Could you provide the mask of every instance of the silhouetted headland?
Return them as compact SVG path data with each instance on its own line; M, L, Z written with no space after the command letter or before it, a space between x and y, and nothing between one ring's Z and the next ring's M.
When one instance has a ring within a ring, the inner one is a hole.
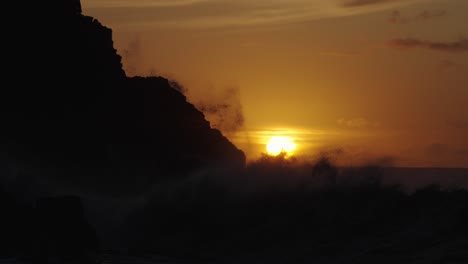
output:
M24 69L10 68L12 84L2 89L0 115L2 122L2 129L0 133L0 144L10 157L21 163L34 164L34 168L42 168L50 178L53 170L60 181L66 175L66 181L74 185L79 184L95 189L116 191L114 187L120 184L119 193L146 187L153 181L183 176L192 170L207 167L242 167L245 163L245 155L217 130L210 127L203 114L187 101L185 96L172 87L167 79L160 77L141 77L127 78L122 68L121 59L113 46L112 31L91 17L82 15L80 2L72 0L56 0L31 3L34 11L21 18L28 28L21 31L18 38L12 39L11 52L16 55L15 64L21 64ZM29 31L36 31L40 37L32 39Z

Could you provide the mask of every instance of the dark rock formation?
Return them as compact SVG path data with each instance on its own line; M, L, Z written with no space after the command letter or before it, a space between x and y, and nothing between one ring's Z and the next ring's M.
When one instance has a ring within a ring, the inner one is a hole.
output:
M134 181L144 186L158 179L169 179L185 175L193 170L209 166L243 166L245 159L244 154L226 139L219 131L212 129L201 112L188 102L182 94L172 88L168 80L159 77L149 78L127 78L122 68L121 59L113 46L112 31L102 25L95 19L81 14L81 6L78 0L54 0L45 2L32 0L22 19L22 24L9 28L10 39L7 44L12 56L4 61L10 66L6 77L11 82L0 91L0 117L3 123L0 135L0 146L16 159L31 163L33 167L58 169L58 178L74 186L112 189L119 191L130 190ZM9 3L17 8L21 10L21 3Z
M0 185L0 230L0 258L6 257L19 259L31 263L69 263L69 261L79 261L79 263L88 263L96 258L101 251L100 244L94 229L87 221L80 198L71 196L49 197L38 199L34 207L16 198L8 192L2 190L2 186Z
M34 244L32 255L34 261L41 261L45 263L50 262L53 258L60 262L79 261L82 263L95 259L100 250L99 242L94 229L87 221L85 217L83 207L80 198L72 196L66 196L62 197L48 197L37 200L35 211L35 219L34 223L35 227L34 234L32 239Z
M24 220L25 212L17 202L10 194L3 190L3 186L0 186L0 229L1 236L0 241L0 256L5 257L10 257L15 256L19 253L18 248L19 242L21 221Z

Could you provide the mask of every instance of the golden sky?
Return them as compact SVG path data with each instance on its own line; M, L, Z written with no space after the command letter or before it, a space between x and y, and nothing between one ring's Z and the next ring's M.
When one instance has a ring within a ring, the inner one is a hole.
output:
M114 41L128 75L162 75L177 81L186 88L188 99L200 108L208 109L212 106L231 106L206 114L211 122L219 128L253 160L264 150L268 137L276 135L293 137L298 145L296 155L310 157L322 152L338 153L344 163L353 164L375 159L390 159L398 166L437 167L468 167L468 1L464 0L197 0L82 0L84 13L95 17L114 30ZM240 110L245 123L235 123Z

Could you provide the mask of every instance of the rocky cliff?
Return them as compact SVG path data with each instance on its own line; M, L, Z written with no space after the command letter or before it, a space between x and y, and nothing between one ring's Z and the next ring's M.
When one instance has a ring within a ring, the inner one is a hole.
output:
M0 147L11 157L37 168L54 168L55 176L47 172L47 177L56 177L72 185L89 186L103 190L121 186L121 190L129 190L137 181L142 187L161 179L167 180L186 175L193 170L216 166L244 166L245 156L217 130L211 128L201 112L188 102L184 95L172 88L168 80L161 77L143 78L128 78L122 69L121 58L113 46L112 31L93 18L82 15L80 2L75 0L52 0L44 2L31 1L30 8L21 7L26 3L8 3L18 10L24 10L21 17L22 23L8 29L9 39L7 45L11 55L3 62L9 65L7 76L9 84L5 85L0 95L0 116L3 122L0 134Z

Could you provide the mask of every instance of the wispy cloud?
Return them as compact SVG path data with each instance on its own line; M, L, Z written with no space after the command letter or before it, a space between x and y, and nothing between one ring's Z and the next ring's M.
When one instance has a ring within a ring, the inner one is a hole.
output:
M347 7L358 7L363 6L380 4L385 3L391 3L400 2L403 0L346 0L342 5L342 6ZM408 3L409 0L407 0Z
M447 15L447 11L443 10L437 10L431 11L425 10L413 16L403 16L400 10L395 10L393 11L392 11L388 19L388 22L394 24L408 24L414 22L421 21L425 21L439 18L443 17Z
M99 14L99 18L105 19L106 24L118 30L124 28L136 28L143 29L147 28L182 27L216 28L223 27L233 27L257 25L266 25L307 21L331 17L336 17L354 15L372 12L392 7L393 8L420 1L416 0L399 1L389 0L384 1L394 4L390 5L374 5L370 7L357 3L351 3L344 0L331 0L327 1L321 0L260 0L254 1L246 0L120 0L82 0L85 12L91 15ZM350 5L356 6L356 8L346 8Z
M447 11L443 10L439 10L431 11L425 10L416 16L415 18L421 20L428 20L445 16L447 15Z
M125 0L96 0L90 1L84 0L84 5L90 8L128 8L151 7L171 7L184 6L188 6L205 2L213 1L215 0L131 0L133 1Z
M412 38L407 38L403 39L394 39L389 42L390 46L397 48L406 49L423 48L437 51L446 52L454 52L452 53L461 52L468 52L468 38L464 38L458 41L450 42L441 42L421 40Z

